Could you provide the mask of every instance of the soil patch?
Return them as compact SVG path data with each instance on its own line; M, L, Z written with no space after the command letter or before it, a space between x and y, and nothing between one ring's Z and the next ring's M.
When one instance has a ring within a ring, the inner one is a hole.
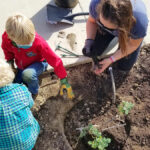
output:
M150 45L143 47L143 48L140 54L138 61L131 71L128 73L120 72L122 71L113 70L114 74L117 91L116 103L112 105L113 92L112 94L110 76L107 72L100 77L101 78L90 75L87 77L87 74L91 74L86 72L85 73L86 75L80 75L84 76L84 80L88 79L88 87L86 83L85 86L86 93L85 91L86 98L81 102L74 107L68 114L65 121L65 132L69 142L74 150L86 150L91 148L85 144L83 140L79 141L78 145L76 145L80 133L77 129L82 127L86 127L90 123L98 125L101 128L98 130L103 131L101 130L122 123L117 120L109 121L117 115L117 108L118 104L122 101L131 101L136 104L133 109L128 116L124 118L125 126L120 127L106 130L107 131L102 132L104 136L108 137L112 139L111 143L107 149L110 150L146 150L150 149L150 119L149 115L150 111L150 101L149 103L150 95L150 70L148 69L150 65Z
M126 124L126 126L116 128L109 130L104 131L103 135L108 137L113 140L107 150L146 150L150 149L150 101L149 103L150 95L150 69L148 69L150 65L150 44L142 48L139 59L136 64L130 72L131 73L125 73L114 69L113 71L115 79L117 94L116 103L112 104L113 95L110 75L108 71L107 71L100 76L97 76L90 71L91 64L82 65L68 69L68 77L76 96L76 98L72 101L64 99L58 96L59 88L59 82L57 79L57 83L40 88L39 94L35 101L37 104L35 105L34 112L35 115L40 124L42 130L34 149L37 150L86 150L90 149L81 139L77 145L76 145L80 132L76 129L87 126L90 123L100 126L100 130L101 130L122 122L114 120L106 124L110 119L117 115L117 105L123 100L131 101L135 103L135 106L127 117L123 119ZM42 82L41 87L51 81L52 79L49 78L49 74L45 73L47 78L42 78ZM40 105L43 105L40 110Z

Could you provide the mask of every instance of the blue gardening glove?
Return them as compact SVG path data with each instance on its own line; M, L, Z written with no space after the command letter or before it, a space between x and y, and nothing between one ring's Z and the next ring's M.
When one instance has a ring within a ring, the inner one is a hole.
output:
M86 39L84 47L82 50L83 55L86 56L90 57L91 55L91 50L94 43L94 40L92 39Z
M67 78L62 79L60 80L61 82L60 95L62 96L66 93L67 94L67 98L72 99L75 97L73 92L72 89L71 85L68 83Z

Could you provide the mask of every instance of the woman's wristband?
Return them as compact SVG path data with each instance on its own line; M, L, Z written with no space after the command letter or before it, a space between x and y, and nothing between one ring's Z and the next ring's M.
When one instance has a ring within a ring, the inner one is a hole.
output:
M115 61L115 60L114 56L111 56L109 57L112 63L116 62Z

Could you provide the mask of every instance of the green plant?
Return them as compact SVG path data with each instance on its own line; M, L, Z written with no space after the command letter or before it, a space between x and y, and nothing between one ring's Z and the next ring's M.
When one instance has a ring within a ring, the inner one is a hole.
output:
M118 106L118 110L121 115L123 114L124 115L128 115L128 114L133 107L135 105L133 103L125 101L121 101L123 102Z
M83 128L80 134L80 138L81 138L87 135L88 134L90 134L92 136L93 140L94 141L88 141L88 144L94 149L98 148L98 150L105 150L106 146L107 148L108 146L111 141L111 140L110 138L106 138L102 136L101 132L99 132L97 128L96 128L92 125L91 124L87 126L88 127Z
M105 147L106 149L111 141L111 139L110 138L106 138L102 136L101 132L97 131L99 130L91 124L86 127L80 129L82 129L80 133L79 139L82 138L88 134L92 136L93 140L94 141L88 141L88 143L93 149L104 150L105 150ZM118 112L119 110L120 115L128 115L128 114L133 107L134 105L133 103L125 101L123 101L119 104L118 108ZM126 124L125 122L124 124L120 124L106 128L101 131L103 131L114 128L119 127L125 126ZM114 120L114 119L114 118L108 121L109 122Z

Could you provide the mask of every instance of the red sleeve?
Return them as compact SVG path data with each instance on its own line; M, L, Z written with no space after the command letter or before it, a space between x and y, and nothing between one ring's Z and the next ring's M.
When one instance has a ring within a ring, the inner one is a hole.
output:
M54 69L55 74L61 79L65 78L67 75L66 71L63 65L63 63L60 57L57 56L54 51L50 48L48 44L45 40L41 38L41 43L42 41L40 52L41 50L41 53L46 60L47 60L48 64L52 66Z
M1 46L3 50L5 57L5 58L7 61L15 59L14 58L14 56L13 51L12 53L10 49L12 48L9 48L10 42L9 40L6 32L4 32L4 34L2 36L2 42Z

